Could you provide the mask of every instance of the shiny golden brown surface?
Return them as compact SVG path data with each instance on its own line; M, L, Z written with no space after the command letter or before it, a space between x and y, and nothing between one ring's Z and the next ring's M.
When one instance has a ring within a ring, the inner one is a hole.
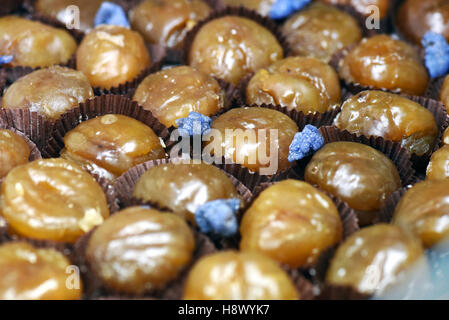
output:
M239 196L232 182L224 173L214 166L205 163L199 164L163 164L151 168L141 176L134 189L133 196L148 202L156 203L162 207L166 207L194 224L194 215L197 208L205 203L209 201L220 199L238 198Z
M173 126L177 127L176 120L187 117L189 113L195 111L207 116L210 116L215 114L224 107L224 93L217 81L211 77L196 70L188 66L180 66L153 73L146 77L137 88L133 100L135 100L147 110L151 111L156 118L167 127Z
M89 80L92 86L109 89L132 80L151 64L151 58L142 37L138 33L127 28L113 25L100 25L87 34L83 39L76 53L77 65L77 69L85 74Z
M396 22L402 35L419 45L424 34L429 31L441 34L449 41L449 0L405 0L397 12Z
M349 237L339 246L335 255L332 260L326 276L326 282L334 285L351 286L359 292L369 294L378 294L387 290L389 286L400 281L401 274L411 268L423 258L424 252L419 240L409 233L396 226L385 224L377 224L360 230Z
M89 171L97 174L108 179L114 179L135 165L151 160L160 159L165 157L165 152L158 137L151 128L139 121L126 116L115 114L108 114L83 122L65 135L64 140L65 147L61 153L61 157L71 160L76 162Z
M426 177L428 179L434 180L437 179L444 179L449 178L449 145L445 145L432 154L430 161L427 168Z
M142 34L146 42L153 44L157 44L172 48L181 48L184 39L187 33L201 20L207 17L211 13L211 8L202 0L145 0L130 11L129 15L131 24L133 28Z
M26 141L22 137L10 130L4 129L0 129L0 179L6 176L9 171L15 167L26 163L29 161L30 153L30 149Z
M69 300L80 299L82 294L81 283L67 281L70 275L66 272L71 264L61 253L53 249L38 249L24 242L11 242L0 245L0 300ZM67 288L67 283L72 285L73 289ZM77 283L80 287L76 288Z
M303 56L308 56L320 59L326 63L330 61L333 54L349 45L357 43L362 39L362 32L356 19L349 14L343 11L331 6L318 3L315 3L291 17L283 24L283 32L290 44L294 55Z
M199 260L190 271L184 291L184 299L191 300L294 300L299 298L299 294L286 272L279 267L274 261L262 255L255 253L242 253L234 251L226 251L210 255Z
M11 232L29 238L49 240L74 243L79 237L104 221L109 215L109 211L104 192L94 178L74 163L61 159L45 159L32 162L15 168L9 172L1 186L0 193L0 213L7 220Z
M264 16L268 16L270 12L272 5L277 1L275 0L225 0L223 1L226 5L231 6L243 6L258 12L260 14Z
M376 6L379 10L379 15L381 19L386 18L390 4L391 0L318 0L332 4L349 5L356 9L360 13L367 16L372 14L373 12L368 6ZM422 1L424 0L419 0Z
M160 212L156 210L139 207L130 207L111 216L105 223L95 230L89 240L86 252L86 256L93 271L104 283L108 287L116 291L132 294L139 294L161 288L170 281L176 279L179 274L191 261L195 245L193 233L185 222L174 214Z
M32 21L27 19L14 16L6 16L0 18L0 55L13 55L14 59L10 66L46 67L56 64L63 64L68 62L71 57L75 52L77 45L73 37L65 30L52 27L36 21Z
M325 112L339 105L341 98L341 91L339 78L335 70L328 65L314 58L298 57L289 57L277 62L265 69L259 70L252 78L248 84L246 91L246 101L248 105L257 105L268 104L279 105L307 113L320 112Z
M438 136L438 128L432 113L424 107L414 101L398 95L379 91L364 91L346 100L342 106L342 110L334 121L334 125L343 130L347 130L352 133L369 136L380 136L386 139L399 142L410 152L421 156L432 151Z
M425 247L430 247L445 239L449 236L449 180L443 178L436 180L428 180L415 184L401 199L395 210L393 218L393 223L399 226L407 229L413 232L416 236L420 238Z
M444 105L446 107L446 111L448 112L449 115L449 76L446 76L442 85L440 93L440 100Z
M396 40L386 35L377 35L372 37L363 39L361 43L349 52L341 62L341 67L339 71L340 77L348 83L352 83L359 84L363 86L371 86L377 89L387 89L393 91L398 91L412 95L423 95L427 87L429 77L426 69L421 61L419 54L415 48L403 41Z
M266 255L276 261L287 265L293 268L304 266L314 263L319 255L326 249L339 242L342 236L342 224L337 209L330 198L309 184L298 180L284 180L268 188L261 193L244 214L240 227L241 240L239 248L243 251L255 251Z
M275 62L283 58L283 50L280 44L274 35L267 29L261 25L249 19L235 16L226 16L210 21L199 30L194 39L189 54L189 64L198 70L237 85L244 76L261 68L266 67Z
M212 135L211 142L207 147L216 156L221 153L220 157L222 156L251 170L266 175L272 175L282 170L289 168L291 164L288 160L289 147L294 137L298 130L296 123L286 115L278 111L266 108L252 107L246 107L242 108L235 108L221 115L213 122L211 128L220 133Z
M354 209L362 211L371 211L378 210L389 195L401 187L401 181L397 170L393 162L382 153L369 146L353 142L334 142L327 144L313 156L306 168L305 179L309 183L318 185L322 189L331 193L345 201Z
M78 104L86 100L95 97L92 88L86 76L81 72L69 68L57 66L53 66L48 68L35 71L15 81L6 91L1 102L2 108L13 109L17 109L26 108L33 112L37 112L46 118L53 120L57 119L64 113L78 106Z
M71 25L73 22L73 16L71 10L65 10L72 5L79 7L80 30L87 32L91 30L94 26L94 18L103 0L37 0L35 4L36 11L43 15L57 20L62 23Z

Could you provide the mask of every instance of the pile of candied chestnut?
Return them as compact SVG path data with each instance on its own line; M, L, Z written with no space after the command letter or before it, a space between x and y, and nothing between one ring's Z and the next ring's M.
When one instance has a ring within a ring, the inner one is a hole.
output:
M26 0L5 2L0 9L0 299L265 299L449 299L449 0Z

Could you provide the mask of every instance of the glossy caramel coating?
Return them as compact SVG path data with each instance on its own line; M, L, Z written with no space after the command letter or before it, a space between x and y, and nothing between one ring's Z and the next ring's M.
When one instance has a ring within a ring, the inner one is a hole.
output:
M271 8L276 1L277 0L224 0L223 2L227 5L237 7L242 6L255 11L264 16L268 16L271 10Z
M320 188L337 196L348 203L352 208L362 211L371 211L378 210L389 195L401 187L401 181L397 170L393 162L386 156L382 153L371 147L363 144L352 142L334 142L327 144L313 156L306 168L305 179L309 183L318 185Z
M224 107L224 93L219 84L215 79L188 66L181 66L167 69L151 74L144 79L138 87L134 95L134 99L147 110L151 111L156 118L167 127L173 126L177 128L176 121L178 119L188 117L189 113L195 111L207 116L214 115Z
M449 178L449 145L443 145L442 147L432 154L430 161L427 167L426 178L431 180L440 179L444 179Z
M424 251L419 240L410 233L396 226L387 224L378 224L360 230L353 234L342 243L338 248L332 260L326 276L326 282L334 285L347 286L351 286L359 292L367 294L379 294L387 290L389 286L399 282L401 275L423 259Z
M81 72L69 68L57 66L53 66L48 68L37 70L29 74L22 77L16 81L6 90L1 103L2 108L13 109L20 109L25 108L38 113L48 119L56 120L64 113L78 106L78 104L86 100L95 97L92 88L86 76Z
M424 34L429 31L441 34L449 41L449 0L405 0L397 12L396 21L397 26L403 36L419 45Z
M23 242L11 242L0 245L0 300L77 300L81 298L82 292L80 278L72 283L67 281L69 276L74 273L66 273L71 264L67 258L59 252L53 249L38 249L27 243ZM69 282L74 288L66 286ZM78 288L75 287L79 284Z
M343 130L347 130L358 135L373 136L380 136L386 139L398 142L411 153L414 153L420 156L427 154L432 151L438 136L438 130L436 122L433 115L429 110L417 103L407 98L395 94L378 91L364 91L344 101L346 102L342 105L342 110L334 121L334 125Z
M20 66L26 66L35 68L67 63L75 52L77 45L73 37L65 30L49 26L37 21L33 21L15 16L6 16L0 18L0 55L13 55L14 59L9 65L13 67Z
M363 39L361 43L349 52L340 63L341 66L339 71L340 77L348 83L352 83L359 84L363 86L370 86L377 89L386 89L412 95L423 95L427 87L429 77L426 69L422 62L418 52L415 48L403 41L397 40L387 35L377 35L372 37Z
M283 50L280 44L274 35L268 29L254 21L247 18L232 16L225 16L211 21L206 24L199 30L194 39L189 52L189 65L203 72L237 85L244 76L261 68L266 67L283 58Z
M252 78L248 84L246 91L246 101L248 105L255 105L269 104L278 105L306 113L325 112L339 105L341 98L341 93L340 82L337 74L333 68L326 64L314 58L298 57L289 57L277 62L265 69L259 70Z
M449 114L449 76L446 76L444 79L441 89L440 94L440 101L443 103L446 108L447 113Z
M101 4L105 0L37 0L35 3L35 10L42 15L55 19L64 24L73 24L73 18L71 10L65 10L72 5L79 7L79 20L80 24L79 26L81 31L86 32L90 31L94 26L94 20L97 12ZM115 2L113 0L109 2Z
M266 255L278 262L296 268L312 264L323 251L339 242L342 237L342 223L337 209L330 198L309 184L298 180L284 180L273 185L262 192L244 214L240 227L241 240L239 248L243 251L256 251Z
M260 173L266 175L271 175L288 168L292 165L288 160L289 147L295 135L298 131L298 127L294 121L286 115L278 111L266 108L252 107L244 107L232 109L221 115L213 122L211 127L219 135L215 134L211 137L211 143L206 146L214 156L224 157L247 168L251 171Z
M73 243L81 236L103 222L110 215L104 192L93 177L73 162L61 159L45 159L32 162L12 169L6 177L0 188L0 212L7 221L11 232L29 238Z
M331 4L346 5L352 6L356 11L366 16L371 15L374 11L369 10L369 6L376 6L379 10L379 16L382 20L387 17L390 5L391 0L318 0L321 1L326 2Z
M106 89L120 85L132 80L151 64L151 58L142 37L136 32L124 27L112 25L100 25L87 34L83 39L76 53L77 69L85 74L93 87L98 87Z
M142 175L138 181L133 192L133 196L144 201L157 204L162 207L167 208L191 222L195 224L194 214L198 207L209 201L220 199L240 198L233 183L224 172L220 171L217 167L204 163L199 164L177 163L163 164L151 168Z
M286 272L282 269L272 260L260 254L243 252L229 251L225 251L206 256L199 260L193 267L189 274L184 291L184 299L189 300L295 300L299 298L299 294Z
M425 247L430 247L447 238L449 234L449 180L442 178L443 179L431 180L427 180L416 184L405 193L396 207L393 218L393 223L399 226L407 229L413 232L416 236L420 238Z
M193 233L184 220L175 215L141 207L131 207L113 215L94 231L88 243L86 257L93 271L104 283L108 287L116 291L139 295L155 289L160 289L170 281L176 279L179 274L191 261L195 245Z
M0 129L0 179L6 176L7 173L13 168L26 163L29 161L30 153L30 149L26 141L20 136L16 133L10 130L4 129Z
M283 26L283 32L291 46L294 55L301 56L308 56L320 59L327 63L331 60L333 54L342 49L348 46L359 42L362 38L362 32L357 20L347 13L334 7L318 3L314 3L305 9L300 11L285 22Z
M132 28L141 33L147 43L152 44L158 44L166 47L181 49L186 34L196 25L198 21L202 20L210 14L211 8L202 0L144 0L130 11L129 15Z
M151 160L160 159L165 157L165 152L158 137L151 128L139 121L123 115L113 114L108 114L81 123L65 135L64 140L65 147L61 153L61 157L77 162L79 164L90 172L97 174L108 179L114 179L135 165Z

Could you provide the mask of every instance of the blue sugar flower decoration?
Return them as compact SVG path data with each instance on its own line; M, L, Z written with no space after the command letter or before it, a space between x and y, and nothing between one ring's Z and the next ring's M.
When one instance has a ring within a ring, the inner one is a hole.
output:
M221 199L207 202L198 208L195 213L195 220L202 233L210 233L219 236L226 237L230 237L234 235L238 232L238 226L237 213L240 208L240 199Z
M115 25L129 28L130 24L128 20L125 12L121 6L117 4L110 2L105 1L101 5L96 14L94 21L94 25L95 27L99 25L104 24Z
M272 6L270 10L269 17L273 19L282 19L303 8L310 3L311 0L276 0L274 4Z
M0 65L7 64L11 63L13 61L14 57L13 55L0 55Z
M180 130L185 130L190 136L197 135L204 135L208 133L211 127L212 123L212 119L209 117L197 112L190 112L188 118L181 118L176 120L177 125Z
M428 70L431 77L433 78L445 75L449 70L449 45L444 36L436 33L431 32L427 32L423 37L421 41L422 44L425 49L425 64Z
M316 127L311 125L306 125L303 131L296 133L292 142L289 148L289 154L288 158L289 162L300 160L309 155L317 151L323 147L324 143L324 138Z

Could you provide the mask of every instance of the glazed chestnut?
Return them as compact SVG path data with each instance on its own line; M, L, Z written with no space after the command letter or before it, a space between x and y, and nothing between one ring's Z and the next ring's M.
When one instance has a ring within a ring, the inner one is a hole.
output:
M446 108L447 113L449 114L449 76L446 76L442 85L440 95L440 100L444 105Z
M330 61L334 53L348 46L359 42L362 38L362 32L357 20L347 13L334 7L318 3L314 3L305 9L300 11L285 22L283 26L283 32L287 39L292 49L294 55L301 56L308 56L320 59L326 63Z
M167 283L177 278L180 272L188 265L192 258L195 245L194 235L184 220L173 214L160 212L156 210L139 207L131 207L113 215L91 234L86 251L86 257L93 271L103 282L106 286L116 291L136 295L164 287Z
M432 154L430 161L427 168L426 177L428 179L434 180L437 179L444 179L449 178L449 145L445 145Z
M145 0L132 9L129 14L131 24L133 28L143 35L146 42L152 44L157 44L171 48L181 48L184 39L187 33L201 20L207 17L211 13L211 8L202 0Z
M225 174L216 167L205 163L198 164L178 163L170 163L152 167L143 174L138 181L133 192L133 196L146 202L155 203L161 207L167 208L191 222L195 223L194 215L197 208L207 202L214 200L221 199L240 198L232 182Z
M82 292L80 279L70 284L74 287L72 288L67 287L69 274L67 272L71 264L65 256L59 252L53 249L38 249L27 243L23 242L10 242L0 245L0 300L80 300Z
M0 179L6 176L7 173L13 168L26 163L29 161L30 153L30 149L26 141L20 136L14 132L10 130L4 129L0 129Z
M83 39L76 53L77 69L85 74L89 80L92 86L107 89L114 87L132 80L151 64L151 58L145 45L143 38L136 32L124 27L112 25L100 25L87 34Z
M310 183L317 185L322 189L340 198L345 201L354 209L362 211L359 216L360 224L369 224L373 218L370 212L378 210L389 195L401 187L401 182L398 171L392 161L382 153L369 146L353 142L335 142L327 144L313 156L306 168L305 175L305 180Z
M331 261L326 277L326 282L330 284L344 286L350 286L362 293L367 294L380 294L387 291L394 284L401 282L403 275L410 270L416 265L421 264L425 267L424 256L424 251L419 240L410 233L396 226L387 224L378 224L360 230L353 234L340 245Z
M70 6L77 6L79 10L79 19L80 24L79 27L81 31L86 32L90 31L94 26L94 20L97 12L103 0L37 0L35 3L35 9L40 14L55 19L64 24L73 23L73 17L71 11L67 8Z
M61 159L45 159L32 162L15 168L10 171L1 185L0 194L0 210L2 215L7 221L10 232L28 238L74 243L79 237L104 221L109 215L109 211L104 192L93 177L73 162Z
M211 21L206 24L199 30L194 39L190 49L188 61L191 66L203 72L237 85L244 76L261 68L266 67L283 58L283 50L280 44L274 35L265 27L250 19L236 16L225 16Z
M135 100L147 110L151 111L156 118L167 127L173 126L177 128L176 120L180 118L184 118L188 116L190 112L195 111L207 116L213 115L224 107L224 93L217 81L213 78L194 69L188 66L180 66L153 73L146 77L137 88L133 100Z
M342 224L337 209L330 198L309 184L298 180L284 180L273 185L262 192L255 200L244 214L240 228L241 239L240 246L241 251L256 251L264 254L276 261L294 268L312 264L323 251L339 242L342 237Z
M160 159L165 157L165 152L160 142L159 138L152 129L139 121L126 116L115 114L108 114L81 123L65 135L64 140L65 147L61 153L61 157L76 162L90 172L95 173L107 179L115 179L133 166L151 160Z
M37 70L29 74L22 77L13 83L5 92L2 101L2 108L11 109L18 109L25 108L38 113L48 119L55 120L59 118L62 114L78 106L78 104L86 100L94 97L94 93L86 76L81 72L69 68L57 66L53 66L48 68Z
M324 112L337 106L340 104L341 94L340 82L337 74L333 68L317 59L304 57L289 57L277 62L265 69L261 69L252 77L248 84L246 91L246 103L249 105L257 104L255 105L269 104L278 105L304 112L305 113Z
M286 272L277 265L274 261L263 255L255 253L240 252L232 251L225 251L206 256L198 261L193 267L188 276L186 285L184 291L184 299L189 300L295 300L299 298L299 294Z
M358 12L363 15L368 16L374 12L370 8L370 6L374 6L378 8L379 12L379 17L382 19L387 16L390 5L390 0L319 0L325 2L332 4L343 5L347 5L351 6Z
M218 117L212 124L212 128L215 134L211 137L211 143L206 146L212 154L217 157L220 154L219 158L224 157L253 171L266 175L271 175L288 168L292 165L288 160L289 147L294 137L298 130L298 127L294 121L286 115L278 111L266 108L256 107L244 107L232 109Z
M348 83L359 84L363 86L368 86L378 89L386 89L392 91L413 95L423 95L427 87L429 77L426 69L422 62L418 53L412 46L403 41L397 40L387 35L377 35L372 37L363 39L360 44L351 50L340 62L339 76Z
M393 223L399 226L407 229L413 232L416 236L420 238L425 247L430 247L447 238L449 234L449 225L447 222L449 218L449 180L442 178L443 179L431 180L427 180L416 184L405 193L396 207L393 218Z
M438 136L438 128L432 113L424 107L417 103L407 98L395 94L378 91L364 91L345 101L342 107L342 111L338 115L334 121L334 125L343 130L347 130L358 135L373 136L380 136L386 139L398 142L411 153L421 156L431 152Z
M62 29L52 27L36 21L32 21L27 19L14 16L6 16L0 18L0 55L13 55L14 59L9 65L13 67L20 66L25 66L35 68L67 63L71 57L75 52L77 45L75 40L69 33Z
M449 40L449 1L445 0L405 0L397 12L396 21L397 26L403 36L419 45L424 34L429 31L441 34L447 39Z
M224 0L224 3L228 6L232 6L237 7L242 6L255 11L259 13L260 15L264 16L268 16L271 10L271 8L276 1L277 0Z

